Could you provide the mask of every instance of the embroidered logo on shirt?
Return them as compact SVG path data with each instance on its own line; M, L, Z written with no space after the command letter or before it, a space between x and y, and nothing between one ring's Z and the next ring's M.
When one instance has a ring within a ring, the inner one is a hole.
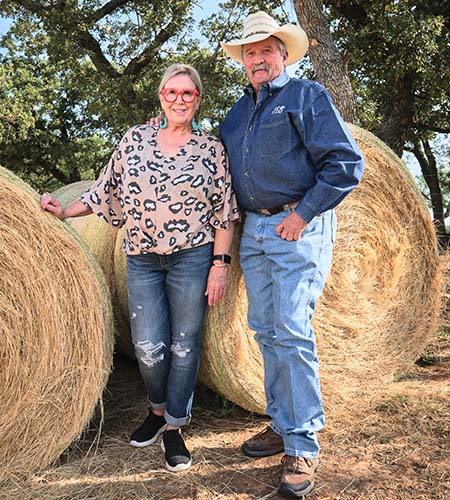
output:
M285 107L286 106L282 105L274 108L271 114L271 115L278 114L282 113L285 109Z

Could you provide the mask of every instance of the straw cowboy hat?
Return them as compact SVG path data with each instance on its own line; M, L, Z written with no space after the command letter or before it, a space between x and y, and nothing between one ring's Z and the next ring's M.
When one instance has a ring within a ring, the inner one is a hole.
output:
M288 54L286 65L292 64L299 60L306 54L308 47L308 39L304 30L296 25L290 24L280 27L276 21L269 15L262 11L257 12L249 15L244 22L243 39L235 39L228 42L221 42L221 47L227 55L238 62L243 63L242 56L242 45L257 42L273 36L279 39L285 44Z

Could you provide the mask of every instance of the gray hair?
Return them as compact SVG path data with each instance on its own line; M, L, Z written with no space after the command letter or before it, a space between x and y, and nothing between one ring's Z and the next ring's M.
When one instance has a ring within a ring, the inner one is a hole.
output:
M195 68L190 65L186 64L177 63L169 66L162 77L158 89L158 93L160 93L170 79L180 74L184 74L188 76L193 82L197 91L199 92L199 96L203 94L203 87L201 81L200 76L198 72Z
M276 37L273 37L277 40L279 47L280 52L283 57L286 56L287 58L288 54L286 46L283 41Z

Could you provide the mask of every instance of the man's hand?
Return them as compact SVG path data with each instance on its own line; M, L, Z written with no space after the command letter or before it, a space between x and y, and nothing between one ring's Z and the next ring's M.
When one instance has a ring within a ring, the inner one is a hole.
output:
M303 231L307 225L307 222L302 219L294 210L287 216L286 216L276 228L277 234L282 238L289 241L299 240Z

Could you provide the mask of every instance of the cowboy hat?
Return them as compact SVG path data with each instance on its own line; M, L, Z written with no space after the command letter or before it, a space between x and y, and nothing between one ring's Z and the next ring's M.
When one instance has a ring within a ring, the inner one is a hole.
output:
M306 54L308 47L308 39L304 30L296 25L290 24L280 27L278 23L269 15L262 11L257 12L249 15L244 22L243 39L235 39L228 42L221 42L221 47L227 55L238 62L243 63L242 56L242 45L248 44L264 40L272 36L276 37L282 41L286 47L288 54L286 65L292 64L299 60Z

